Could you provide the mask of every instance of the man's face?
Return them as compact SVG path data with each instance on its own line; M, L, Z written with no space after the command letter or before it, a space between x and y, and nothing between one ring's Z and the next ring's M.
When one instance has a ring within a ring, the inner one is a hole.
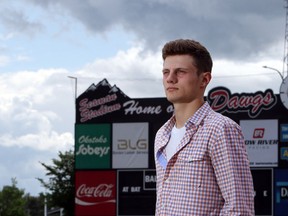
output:
M205 78L203 79L205 73L197 74L197 69L194 64L193 59L190 55L176 55L172 56L168 56L164 61L163 68L163 83L166 96L169 101L174 104L181 103L188 103L192 102L196 99L202 99L203 97L206 85L203 86L203 81L204 83Z

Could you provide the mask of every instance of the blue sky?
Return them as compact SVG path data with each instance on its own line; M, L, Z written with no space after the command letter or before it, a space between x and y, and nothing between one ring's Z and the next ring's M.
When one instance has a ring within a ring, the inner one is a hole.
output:
M161 81L162 62L161 57L161 47L169 40L179 38L192 38L201 42L209 49L214 60L213 78L207 91L216 86L225 86L233 92L254 92L270 88L278 94L281 81L280 76L274 71L262 68L264 64L282 71L284 50L285 14L285 0L247 0L239 1L221 0L209 1L187 0L134 0L102 0L94 1L60 0L56 1L50 0L41 1L35 0L1 0L0 6L0 187L10 184L13 177L17 178L19 187L25 189L26 193L36 195L44 190L36 179L37 177L44 178L45 171L39 162L51 163L51 159L57 157L58 151L64 151L73 148L74 140L74 83L68 76L78 77L78 95L87 89L92 83L96 84L105 77L112 85L116 84L128 97L164 97Z
M82 67L85 63L93 61L96 58L106 58L110 57L120 50L126 50L130 46L129 42L133 40L133 35L125 32L119 27L112 28L100 34L96 34L88 30L76 19L70 16L64 16L56 14L50 14L48 10L31 5L33 4L22 3L15 1L16 5L7 1L6 7L8 12L3 15L3 21L0 29L2 33L1 35L2 43L1 48L5 50L9 60L5 66L1 68L1 72L13 72L21 70L34 70L53 67L69 69L69 71L74 71ZM23 11L16 8L21 8L21 4L29 7ZM17 17L23 21L16 19ZM18 27L22 25L22 29ZM14 15L14 18L9 17Z

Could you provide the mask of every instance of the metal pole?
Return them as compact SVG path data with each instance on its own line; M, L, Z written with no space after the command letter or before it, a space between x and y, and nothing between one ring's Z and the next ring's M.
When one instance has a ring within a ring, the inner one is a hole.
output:
M283 66L283 71L283 73L282 71L283 78L286 74L285 75L286 71L288 76L288 58L287 60L288 56L288 0L285 0L286 4L284 7L285 9L286 7L286 11L285 28L285 32L284 45L284 49Z
M44 216L47 216L47 200L45 196L44 201Z
M278 70L274 68L266 66L263 66L263 68L265 68L273 70L277 72L280 76L282 80L283 83L284 79L284 78L281 72Z
M75 102L76 104L77 94L77 77L69 76L67 77L73 79L74 79L75 83L75 94L74 92L75 96Z

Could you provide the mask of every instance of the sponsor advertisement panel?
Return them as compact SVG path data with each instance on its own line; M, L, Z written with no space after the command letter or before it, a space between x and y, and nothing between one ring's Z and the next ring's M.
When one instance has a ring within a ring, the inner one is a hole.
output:
M282 120L279 125L279 134L280 138L279 149L279 160L278 167L281 168L288 168L288 125L287 120Z
M156 190L156 170L154 169L150 169L152 170L144 170L144 190Z
M93 216L97 215L106 216L116 216L116 171L109 170L111 171L76 171L75 178L75 187L76 191L75 198L75 215L80 216Z
M110 124L76 124L75 127L75 169L93 169L110 168L110 155L111 155L110 151L111 141L110 137L111 135L110 128Z
M274 119L272 120L240 120L240 125L242 129L244 135L245 143L249 158L251 167L278 167L278 120Z
M280 127L280 141L283 142L288 142L288 124L281 124Z
M156 174L155 170L118 170L118 196L117 215L121 216L136 215L155 215L156 191Z
M149 159L148 155L149 145L149 136L148 132L149 128L149 123L113 123L113 136L112 140L113 145L112 164L112 168L148 168L148 163Z
M288 147L281 147L280 150L280 159L283 160L284 160L288 161Z
M287 216L288 214L288 169L276 169L274 170L275 174L275 215L280 216Z
M255 193L255 197L254 201L255 205L255 215L273 215L273 169L271 168L263 169L265 168L252 168L251 171L253 179L254 189Z

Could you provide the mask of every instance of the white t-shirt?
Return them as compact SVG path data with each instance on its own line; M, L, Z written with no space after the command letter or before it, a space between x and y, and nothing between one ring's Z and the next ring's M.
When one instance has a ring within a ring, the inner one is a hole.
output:
M173 130L172 128L170 139L167 145L165 150L166 150L167 161L171 160L170 159L175 153L178 145L180 144L181 140L185 134L186 130L186 127L184 126L181 128L176 128L175 124L173 128Z

